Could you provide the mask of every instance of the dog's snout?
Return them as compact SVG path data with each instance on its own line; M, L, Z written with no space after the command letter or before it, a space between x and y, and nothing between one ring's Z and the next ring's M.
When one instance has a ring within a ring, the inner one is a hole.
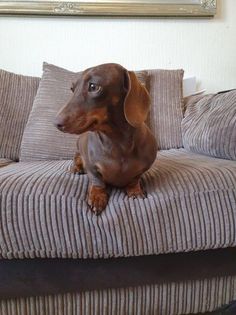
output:
M63 130L65 126L64 122L60 117L56 117L55 121L54 122L55 127L60 130Z

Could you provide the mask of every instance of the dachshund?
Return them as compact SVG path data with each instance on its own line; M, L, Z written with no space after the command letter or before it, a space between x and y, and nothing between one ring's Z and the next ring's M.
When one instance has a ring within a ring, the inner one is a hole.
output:
M74 163L71 169L71 173L88 173L90 186L88 196L88 203L94 213L99 215L106 206L109 198L107 190L107 185L123 188L129 197L140 197L145 198L146 194L142 188L140 179L143 173L149 169L155 160L157 151L157 144L154 136L145 123L150 107L150 96L146 89L139 81L134 72L127 70L119 64L109 63L90 68L79 74L78 80L71 87L73 94L70 100L58 113L55 120L55 125L60 131L80 135L78 139L78 153L75 154Z

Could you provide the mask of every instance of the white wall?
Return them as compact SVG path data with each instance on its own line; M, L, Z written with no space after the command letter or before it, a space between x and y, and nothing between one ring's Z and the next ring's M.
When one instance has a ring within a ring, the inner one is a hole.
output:
M0 68L18 73L41 76L41 65L43 61L52 63L77 71L90 66L106 62L118 62L130 69L161 68L182 68L186 71L186 75L196 75L199 81L199 89L206 88L210 92L236 87L236 0L218 0L219 14L213 19L160 19L154 18L150 19L140 18L95 18L75 17L71 18L53 17L0 17Z

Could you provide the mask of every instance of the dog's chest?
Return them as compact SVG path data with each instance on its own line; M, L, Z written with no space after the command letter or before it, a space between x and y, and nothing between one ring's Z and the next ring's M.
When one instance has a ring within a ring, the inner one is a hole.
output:
M126 144L120 143L115 143L108 138L100 138L96 140L96 146L92 141L88 151L90 161L92 165L95 165L98 171L101 175L104 181L110 184L117 186L124 186L128 184L130 180L137 176L141 171L141 165L134 147L131 145L127 146Z
M96 162L95 164L99 173L100 173L104 181L105 182L112 185L117 186L124 186L128 184L135 177L140 173L140 164L136 159L132 157L116 156L115 158L111 155L110 157L108 156L105 158Z

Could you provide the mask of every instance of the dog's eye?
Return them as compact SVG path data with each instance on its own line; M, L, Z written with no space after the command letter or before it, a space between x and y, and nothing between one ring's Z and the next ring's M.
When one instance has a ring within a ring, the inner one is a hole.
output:
M89 83L89 86L88 91L91 92L96 92L100 91L101 87L97 84L93 83Z

